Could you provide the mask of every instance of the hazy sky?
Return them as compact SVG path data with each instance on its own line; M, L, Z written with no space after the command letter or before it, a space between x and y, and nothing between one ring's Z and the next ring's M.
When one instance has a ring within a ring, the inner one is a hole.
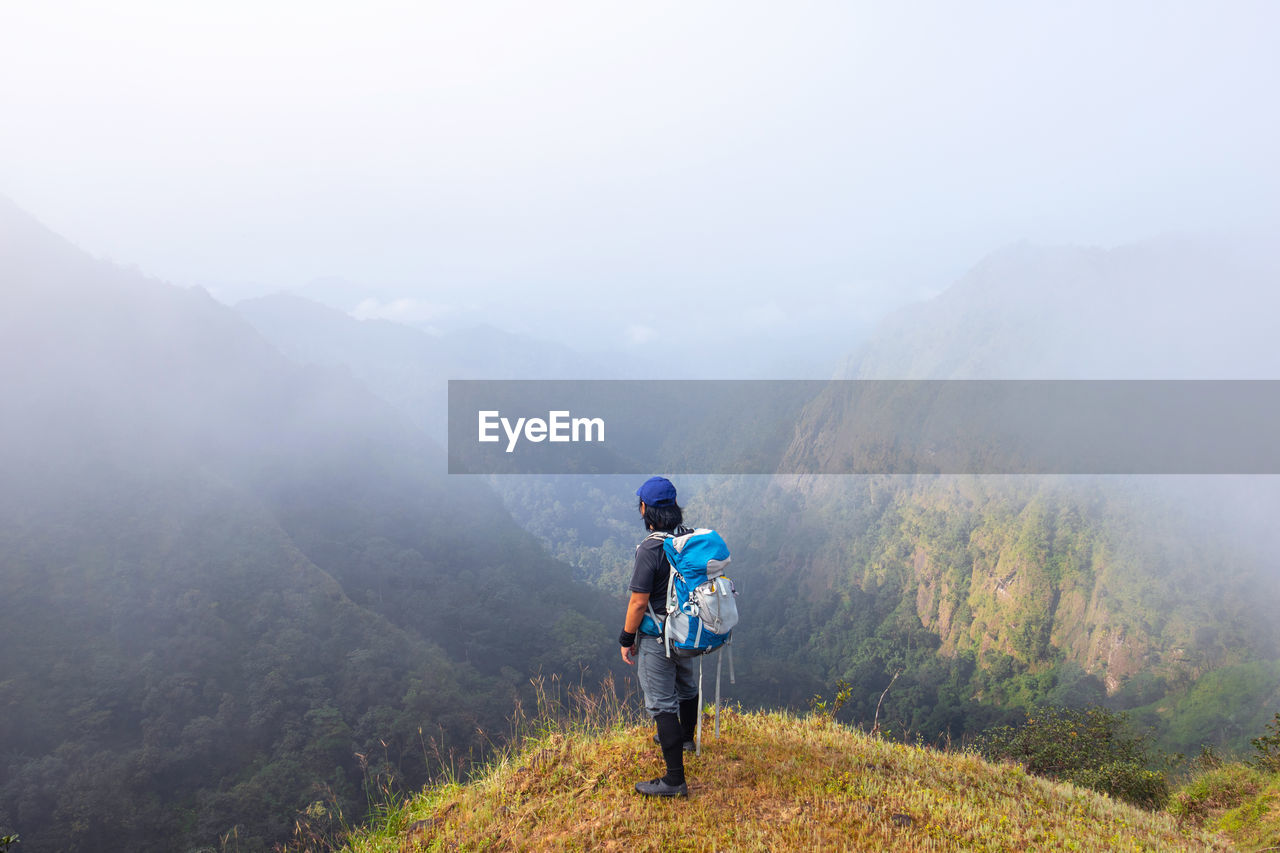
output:
M337 276L351 283L362 313L448 325L480 318L586 346L642 343L655 327L647 299L722 305L726 325L751 332L815 322L855 324L950 281L994 248L1022 239L1113 245L1173 231L1271 233L1280 222L1280 136L1276 108L1280 3L940 3L562 2L82 2L3 0L0 4L0 191L86 249L180 284L201 283L228 300Z

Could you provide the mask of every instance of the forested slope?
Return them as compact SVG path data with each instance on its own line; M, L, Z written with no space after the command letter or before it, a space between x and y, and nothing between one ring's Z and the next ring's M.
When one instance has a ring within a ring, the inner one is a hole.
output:
M500 733L517 694L537 670L590 678L610 663L598 649L604 602L513 523L492 491L473 478L445 478L443 452L407 420L348 376L287 361L238 316L198 291L184 291L91 258L8 206L0 212L0 269L8 305L0 323L0 576L4 610L0 623L0 828L20 832L24 850L169 850L212 845L233 830L242 850L262 849L289 834L294 814L313 800L332 795L354 819L366 805L364 786L371 776L417 785L454 752L463 762Z

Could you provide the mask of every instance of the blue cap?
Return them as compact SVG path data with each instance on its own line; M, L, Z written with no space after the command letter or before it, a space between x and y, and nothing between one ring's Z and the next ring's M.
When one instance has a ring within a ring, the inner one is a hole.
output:
M676 487L666 477L654 476L645 481L640 488L636 490L636 495L648 506L660 506L675 505L677 498Z

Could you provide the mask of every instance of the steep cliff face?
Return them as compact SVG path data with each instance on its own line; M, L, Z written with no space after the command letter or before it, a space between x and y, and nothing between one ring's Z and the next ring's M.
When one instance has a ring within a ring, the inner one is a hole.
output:
M911 569L917 586L917 612L923 625L941 638L940 653L950 655L969 649L981 658L999 651L1030 667L1062 656L1104 679L1111 693L1143 666L1159 662L1160 641L1146 633L1126 640L1124 618L1105 593L1105 580L1111 573L1106 546L1097 542L1098 531L1085 527L1075 507L1060 497L1036 497L1020 508L1008 504L995 514L968 520L971 527L964 553L939 552L918 532Z
M1277 654L1277 636L1266 608L1276 588L1256 555L1228 541L1175 535L1191 525L1186 506L1167 493L1162 503L1143 498L1145 491L1117 491L1104 483L983 483L973 478L935 478L899 490L874 523L860 530L848 526L840 542L833 539L807 570L830 577L833 589L847 583L865 592L897 588L925 629L939 637L938 653L949 658L968 651L980 662L1006 656L1032 670L1069 660L1097 678L1112 695L1141 671L1191 680L1214 666ZM818 503L857 501L862 490L852 486L842 501L827 486Z

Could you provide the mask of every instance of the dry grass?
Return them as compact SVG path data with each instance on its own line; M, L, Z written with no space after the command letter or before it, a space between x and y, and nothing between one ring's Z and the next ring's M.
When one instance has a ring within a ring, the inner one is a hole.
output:
M709 724L702 757L688 757L689 799L653 800L634 794L633 782L662 774L662 763L649 726L621 723L591 733L570 727L530 738L518 756L499 762L474 783L429 789L379 827L351 840L351 853L430 850L737 851L777 850L1155 851L1231 849L1221 840L1166 814L1145 812L1092 792L1030 776L1015 766L989 764L976 757L892 744L848 729L819 716L728 712L723 715L721 739L711 740Z

